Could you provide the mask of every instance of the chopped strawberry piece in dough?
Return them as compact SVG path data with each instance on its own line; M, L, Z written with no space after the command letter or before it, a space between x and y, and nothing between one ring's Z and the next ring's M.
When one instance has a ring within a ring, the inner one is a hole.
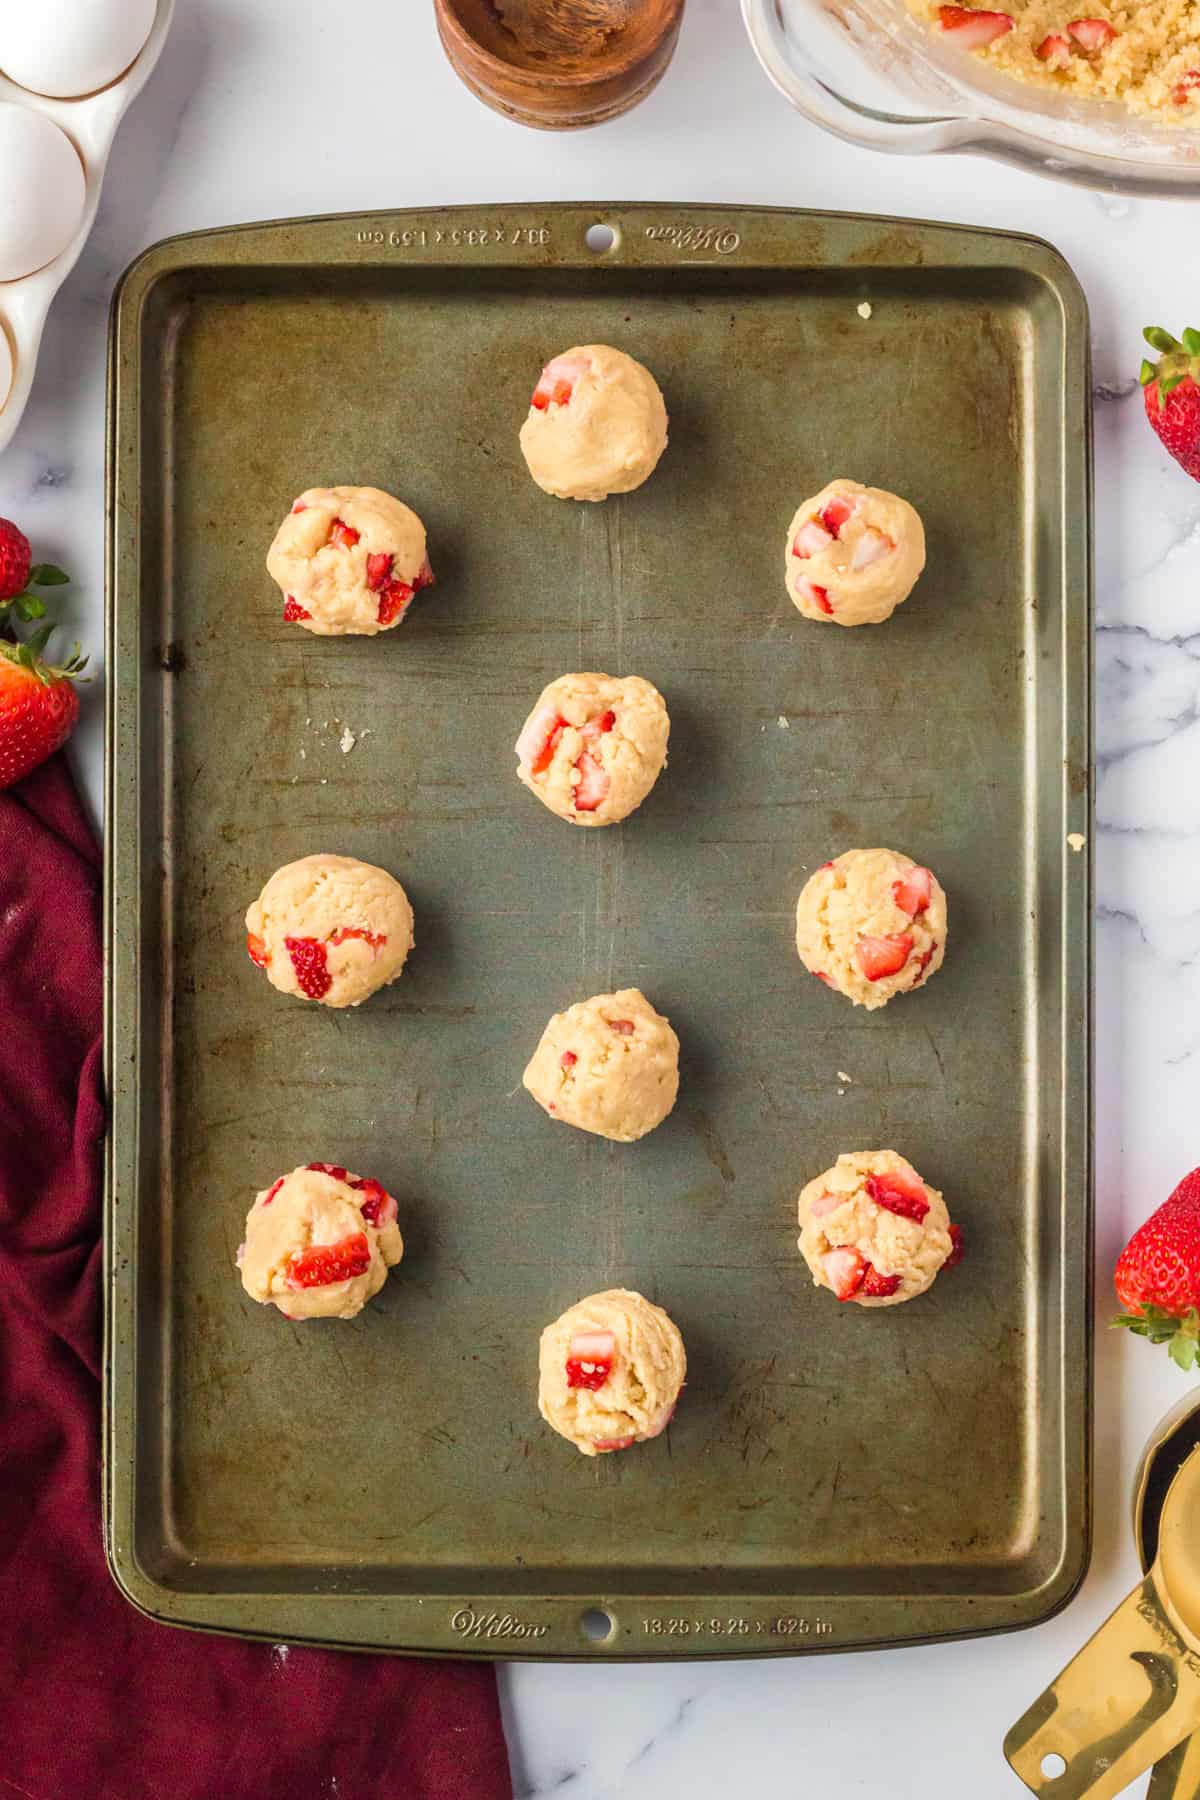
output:
M965 1248L962 1227L957 1224L951 1224L949 1230L952 1246L951 1251L943 1267L950 1268L957 1266L963 1259L965 1252Z
M567 1072L576 1065L578 1058L576 1053L567 1049L562 1054L560 1061L560 1067Z
M885 1298L895 1294L901 1284L901 1276L897 1274L885 1275L876 1270L872 1264L868 1261L861 1290L864 1297Z
M1178 106L1185 106L1192 97L1200 102L1200 68L1187 71L1172 90L1172 101Z
M901 1171L892 1171L887 1173L867 1175L866 1190L870 1199L881 1209L921 1224L930 1210L924 1185L917 1179L908 1177Z
M822 511L821 523L834 539L840 535L841 527L847 522L857 509L857 500L838 495L833 498Z
M594 719L588 721L582 728L582 736L586 739L593 739L612 730L615 725L616 716L614 711L610 710Z
M876 981L898 973L904 966L913 948L913 939L909 933L876 937L864 936L859 938L856 948L856 955L860 968L868 980Z
M1046 36L1038 45L1035 53L1038 58L1053 68L1062 69L1069 65L1071 57L1071 45L1068 38L1058 33L1053 33Z
M417 575L414 585L418 591L435 584L435 576L427 556Z
M825 529L824 525L816 520L809 520L800 529L793 540L792 554L799 558L808 558L827 548L835 540L836 534Z
M573 791L573 802L576 811L593 811L600 807L610 791L611 780L600 761L589 751L585 750L574 766L581 778Z
M311 1245L303 1250L293 1252L287 1263L287 1283L290 1288L297 1289L340 1283L365 1273L370 1266L371 1256L370 1245L365 1233L360 1231L349 1235L333 1244Z
M298 499L294 503L291 509L292 513L300 513L307 509L307 503L302 500Z
M827 615L833 616L834 608L829 598L827 589L809 581L805 578L800 578L797 583L797 587L801 595Z
M932 875L929 869L917 866L892 884L892 892L897 906L911 918L926 910L932 898Z
M247 933L247 951L251 960L259 967L266 967L269 963L270 957L263 939L254 933Z
M531 404L534 409L545 411L552 405L562 406L569 404L576 380L584 373L588 365L584 359L565 356L554 357L544 368L532 396Z
M631 1447L636 1441L634 1436L630 1435L622 1438L603 1440L594 1440L593 1447L600 1452L620 1451Z
M555 707L549 704L536 710L523 729L516 745L516 753L520 762L535 775L542 773L549 767L563 731L568 728L568 722L559 715Z
M266 1194L262 1202L264 1208L270 1204L284 1183L285 1177L280 1177L273 1184Z
M338 945L347 940L356 939L365 941L375 953L387 942L387 935L374 933L365 929L357 928L337 927L327 941L332 945Z
M823 1270L837 1298L841 1301L849 1300L856 1294L863 1283L867 1266L865 1260L857 1250L851 1247L840 1247L828 1251L822 1259Z
M826 1216L842 1203L844 1196L839 1196L831 1193L827 1193L814 1200L809 1209L811 1217L817 1218Z
M942 5L937 8L941 31L953 37L961 47L971 50L984 48L1014 28L1014 19L1004 12L965 8L958 5Z
M335 519L330 532L329 543L340 547L349 549L358 543L361 535L358 531L340 519Z
M923 953L919 961L918 968L918 975L923 978L927 969L935 954L935 950L932 946L930 949Z
M414 586L400 579L390 580L380 595L377 616L379 624L386 626L393 624L403 616L417 591Z
M895 547L893 540L885 534L869 527L859 539L854 548L850 566L853 571L858 571L874 564L892 552Z
M325 945L314 938L285 937L285 946L289 952L301 991L310 999L321 999L328 991L333 981L328 969Z
M1092 55L1102 49L1117 36L1116 30L1106 19L1088 18L1069 22L1066 27L1067 34L1087 53Z
M597 1331L577 1334L569 1342L566 1369L568 1388L582 1388L594 1391L604 1386L611 1372L616 1354L616 1340L613 1332Z
M634 1034L635 1028L634 1022L629 1020L610 1020L609 1022L611 1029L622 1035L628 1036Z
M386 553L370 553L367 558L366 575L366 585L370 591L378 592L386 585L390 577L394 556Z
M359 1203L363 1218L378 1228L395 1221L398 1215L398 1207L396 1201L379 1182L369 1178L362 1178L350 1184L357 1190L363 1191L365 1198Z
M835 985L831 978L827 973L819 971L813 971L814 977L820 981L828 987L832 989Z
M306 609L298 604L292 596L286 596L282 616L285 622L294 622L299 620L311 618L311 613Z

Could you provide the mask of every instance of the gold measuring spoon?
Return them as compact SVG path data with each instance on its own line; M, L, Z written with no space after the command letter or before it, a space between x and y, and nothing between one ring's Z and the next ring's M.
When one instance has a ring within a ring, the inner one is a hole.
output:
M1133 1515L1135 1540L1143 1572L1155 1561L1163 1501L1176 1472L1200 1442L1200 1393L1191 1391L1157 1424L1141 1457L1135 1477ZM1200 1800L1200 1730L1174 1748L1155 1765L1147 1792L1147 1800Z
M1149 1573L1007 1735L1003 1752L1017 1775L1032 1792L1052 1800L1110 1800L1200 1727L1200 1450L1191 1452L1172 1482L1163 1505L1156 1558Z

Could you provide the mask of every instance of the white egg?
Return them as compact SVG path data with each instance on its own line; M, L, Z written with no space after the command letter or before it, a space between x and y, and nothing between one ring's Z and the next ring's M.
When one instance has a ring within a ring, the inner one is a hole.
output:
M67 98L90 94L109 85L131 65L145 45L154 21L157 0L0 0L0 68L15 84L42 95Z
M58 256L73 240L81 222L85 199L85 176L79 156L66 134L47 117L18 104L0 103L0 282L19 279L38 270Z
M2 412L11 389L14 366L12 352L8 336L2 320L0 322L0 412Z

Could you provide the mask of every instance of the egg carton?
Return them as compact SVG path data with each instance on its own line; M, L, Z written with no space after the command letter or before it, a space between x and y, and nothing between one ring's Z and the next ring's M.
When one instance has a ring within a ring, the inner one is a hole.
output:
M76 99L49 98L21 88L0 73L0 102L14 102L45 115L63 130L81 158L85 177L84 207L78 231L64 250L53 260L28 276L0 283L0 331L7 339L14 366L7 398L0 394L0 452L7 446L17 428L31 392L39 349L51 301L78 259L94 222L107 163L119 122L148 79L160 55L173 16L175 0L158 0L153 26L140 54L122 76L101 91Z

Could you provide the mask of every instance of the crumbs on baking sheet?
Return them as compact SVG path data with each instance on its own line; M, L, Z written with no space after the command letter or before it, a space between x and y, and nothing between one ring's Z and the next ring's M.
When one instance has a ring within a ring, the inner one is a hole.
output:
M1085 835L1080 833L1069 833L1066 840L1067 844L1074 853L1079 854L1085 847L1087 840Z
M857 313L860 318L864 320L868 320L872 317L873 307L869 301L862 301L856 308Z

